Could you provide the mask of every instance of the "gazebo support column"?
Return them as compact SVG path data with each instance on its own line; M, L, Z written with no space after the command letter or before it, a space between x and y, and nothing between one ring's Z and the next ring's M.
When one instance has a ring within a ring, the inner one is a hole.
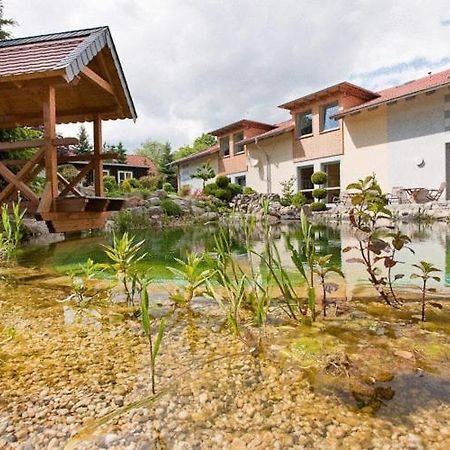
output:
M47 193L51 198L51 202L47 200L47 204L53 204L53 202L58 196L57 160L57 148L54 143L56 138L56 111L55 88L51 85L45 90L43 106L44 126L44 139L46 140L45 153L46 188Z
M95 116L93 124L94 146L94 157L95 155L94 164L95 195L98 197L104 196L103 175L103 161L100 156L102 152L103 147L102 134L102 122L100 116Z

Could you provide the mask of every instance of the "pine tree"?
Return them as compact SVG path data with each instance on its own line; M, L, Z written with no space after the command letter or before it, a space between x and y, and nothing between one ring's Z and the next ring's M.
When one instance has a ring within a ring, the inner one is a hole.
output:
M75 146L74 145L74 150L77 155L81 155L85 154L90 153L94 150L89 140L89 136L84 125L81 125L79 131L78 136L79 144Z
M168 142L166 142L163 147L161 155L159 160L157 163L157 168L161 174L165 175L167 182L171 183L176 189L176 176L175 171L173 166L169 165L173 160L173 154L171 150L171 144Z
M121 163L126 163L127 159L127 151L124 147L122 142L120 140L117 146L116 146L114 151L118 154L118 156L117 161Z
M17 25L16 21L12 19L7 19L3 18L3 2L4 1L0 0L0 42L1 40L10 39L11 37L11 32L5 30L4 27Z

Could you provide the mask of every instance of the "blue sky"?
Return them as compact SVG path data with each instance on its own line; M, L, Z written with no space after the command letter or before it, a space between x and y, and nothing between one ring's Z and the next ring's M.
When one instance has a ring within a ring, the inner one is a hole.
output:
M137 122L123 121L108 122L105 127L105 139L111 142L122 140L131 152L146 139L170 141L174 148L190 143L197 135L243 117L268 122L287 120L288 114L276 106L286 101L344 80L375 90L401 83L450 67L450 10L447 0L420 1L416 0L324 0L320 2L299 0L138 0L4 0L5 16L14 18L20 25L13 30L16 37L104 25L110 26L136 105L139 117ZM77 126L63 128L66 135L75 134Z

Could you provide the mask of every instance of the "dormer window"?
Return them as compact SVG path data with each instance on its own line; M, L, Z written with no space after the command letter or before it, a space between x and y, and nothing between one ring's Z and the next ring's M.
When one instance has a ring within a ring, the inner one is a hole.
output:
M296 137L297 139L305 136L313 134L312 121L312 110L307 111L296 114L295 118L296 122Z
M237 144L244 139L244 131L236 133L233 135L234 155L238 155L244 153L244 145L242 144Z
M321 108L320 115L320 131L326 131L340 128L339 127L339 121L332 117L339 112L339 107L337 103L326 105Z
M222 157L226 157L230 156L230 140L229 136L224 137L220 138L219 142L221 154L222 154Z

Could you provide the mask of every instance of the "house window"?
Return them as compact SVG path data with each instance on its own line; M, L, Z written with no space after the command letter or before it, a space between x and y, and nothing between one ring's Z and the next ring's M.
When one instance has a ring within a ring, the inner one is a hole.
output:
M312 122L312 112L310 111L305 111L307 112L298 113L296 116L296 138L299 138L305 136L310 135L313 133Z
M110 176L110 170L108 169L103 169L103 176Z
M244 138L244 132L238 132L233 135L234 151L234 155L236 155L244 153L244 145L242 144L237 144L238 142L243 140Z
M333 103L325 106L321 108L320 131L325 131L339 128L339 123L336 119L331 117L338 113L339 107L337 103Z
M118 174L118 180L119 184L128 179L134 178L133 177L133 172L131 171L120 171L119 169Z
M327 183L325 187L327 191L327 195L326 199L328 203L332 203L335 199L339 198L340 192L340 162L334 162L322 164L322 169L328 176Z
M244 175L240 176L236 176L234 180L235 183L242 187L245 187L246 185L246 176Z
M306 166L302 167L298 167L297 171L298 177L298 191L303 192L308 200L312 201L312 193L314 186L311 181L311 177L314 172L314 166Z
M220 150L223 157L228 157L230 154L230 140L229 136L221 138L220 139Z

